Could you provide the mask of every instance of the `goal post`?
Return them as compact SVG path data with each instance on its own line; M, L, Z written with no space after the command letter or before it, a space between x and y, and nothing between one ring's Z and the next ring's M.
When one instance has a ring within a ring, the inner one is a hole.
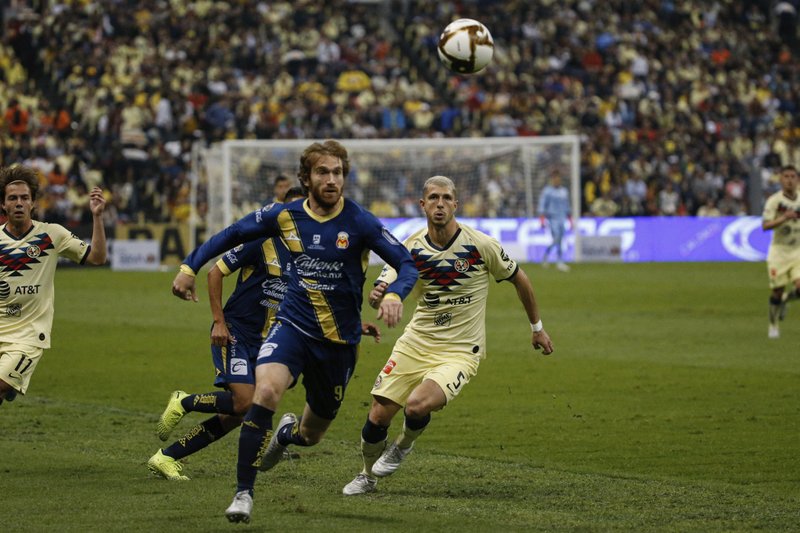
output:
M573 228L577 228L581 212L580 161L579 138L576 134L558 136L522 137L404 139L344 139L339 141L348 149L351 169L346 181L345 194L381 218L388 219L422 217L418 202L424 180L435 175L444 175L453 179L459 192L459 218L538 219L537 206L541 192L553 170L568 178L572 208ZM300 155L314 140L227 140L210 146L195 158L197 185L195 212L205 213L206 235L212 235L242 216L271 201L273 182L278 175L288 176L295 185ZM575 260L579 260L579 232L572 232Z

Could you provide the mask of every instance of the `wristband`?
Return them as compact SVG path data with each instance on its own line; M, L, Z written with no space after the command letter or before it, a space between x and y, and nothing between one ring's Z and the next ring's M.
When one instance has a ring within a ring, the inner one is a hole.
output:
M543 330L543 326L541 318L540 320L535 323L531 323L530 325L531 327L531 331L534 333L539 332Z
M196 274L189 266L185 264L181 264L179 270L180 272L188 275L192 277L196 277Z

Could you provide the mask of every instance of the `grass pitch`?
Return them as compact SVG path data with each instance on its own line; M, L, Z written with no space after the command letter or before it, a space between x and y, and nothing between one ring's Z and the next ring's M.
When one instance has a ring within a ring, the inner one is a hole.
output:
M796 460L800 430L800 302L790 309L779 340L767 341L767 278L763 263L675 264L578 265L568 274L525 265L537 292L545 327L554 339L557 353L547 358L529 348L529 328L511 283L492 286L488 315L489 353L478 375L452 405L436 415L407 462L395 475L379 482L377 494L353 498L341 497L341 488L360 470L359 437L370 399L369 390L399 331L384 331L383 343L363 342L360 363L339 416L325 440L316 447L298 450L302 458L259 475L252 523L230 526L222 516L234 493L237 431L185 461L190 483L170 483L150 476L144 463L160 446L154 426L170 392L178 387L193 392L211 391L212 369L208 346L209 312L203 286L199 305L170 296L171 274L117 273L106 270L64 269L57 274L54 344L36 370L28 396L0 406L0 470L3 531L260 531L611 531L796 531L800 520L800 461ZM302 409L301 389L287 393L281 411ZM175 431L176 438L206 415L190 414Z

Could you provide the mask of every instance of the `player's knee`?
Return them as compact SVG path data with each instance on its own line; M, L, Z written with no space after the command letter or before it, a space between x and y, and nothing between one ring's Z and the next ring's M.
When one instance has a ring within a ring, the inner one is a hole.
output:
M252 396L248 396L233 394L233 409L236 415L244 415L250 408L252 404Z
M257 384L254 395L253 401L263 406L274 408L273 406L277 406L280 401L281 396L271 383L263 383Z
M435 408L435 406L431 404L428 398L410 397L407 402L404 410L406 417L421 419L429 415Z

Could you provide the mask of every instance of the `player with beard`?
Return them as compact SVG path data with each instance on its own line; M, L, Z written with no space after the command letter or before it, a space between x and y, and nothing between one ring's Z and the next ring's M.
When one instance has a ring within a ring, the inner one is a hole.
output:
M268 470L280 461L287 445L311 446L320 442L336 415L355 366L362 331L361 305L369 252L373 250L399 273L397 279L386 288L386 295L378 308L377 318L393 328L402 318L402 299L412 290L417 278L417 270L409 253L374 216L356 203L343 197L344 183L350 167L347 150L337 141L329 140L322 143L312 143L301 155L298 176L309 197L305 201L267 206L243 218L214 236L187 257L173 283L173 295L196 302L194 275L211 258L239 244L261 237L281 237L288 247L292 258L286 295L256 360L256 380L252 406L245 416L240 434L237 470L237 491L225 514L231 522L249 521L253 504L253 488L258 469ZM301 419L289 412L283 416L273 432L273 417L286 390L297 382L302 373L307 402Z

